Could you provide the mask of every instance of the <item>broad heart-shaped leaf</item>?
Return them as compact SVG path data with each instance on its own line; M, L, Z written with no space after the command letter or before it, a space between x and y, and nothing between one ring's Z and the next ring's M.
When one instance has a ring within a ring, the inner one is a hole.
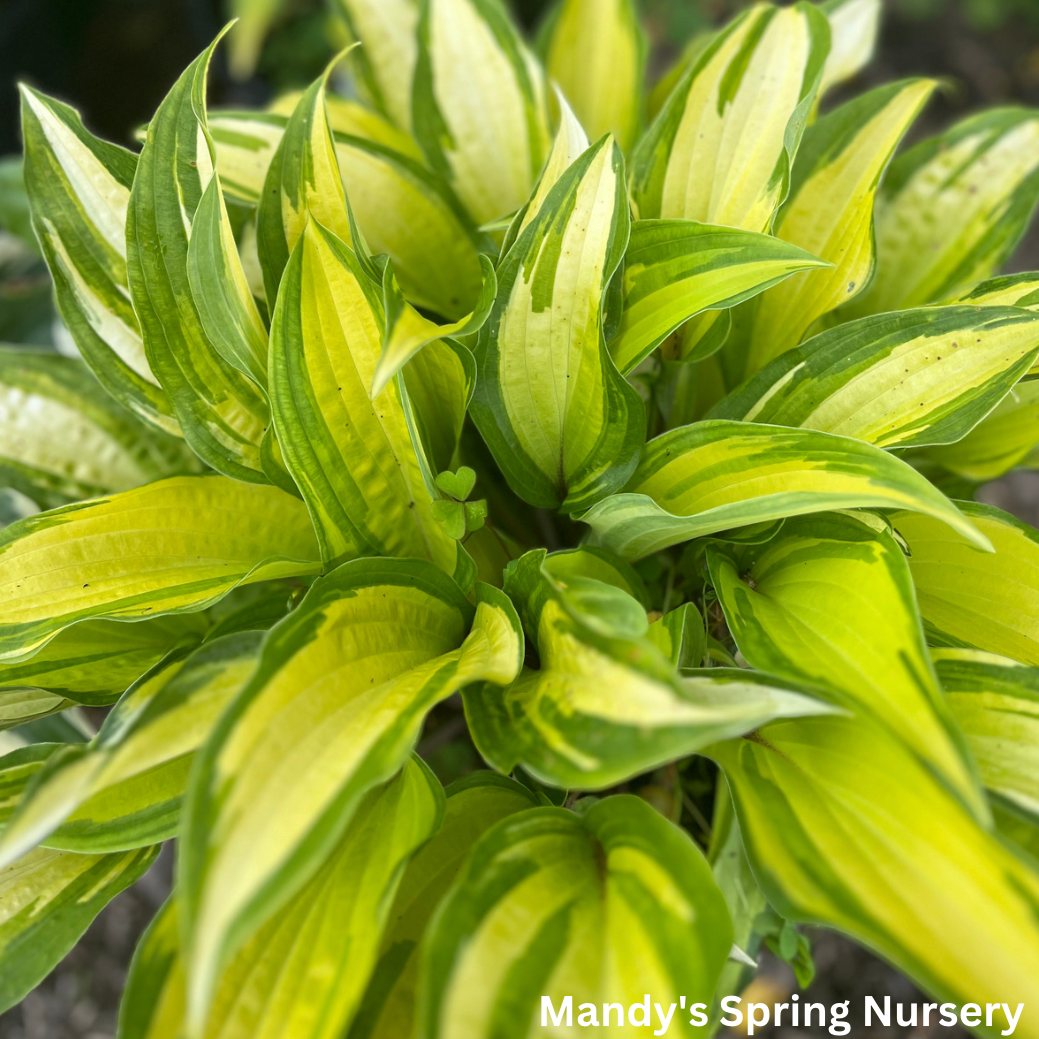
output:
M417 54L416 33L418 6L416 0L335 0L334 7L343 18L351 35L363 45L352 53L352 59L361 72L361 83L372 101L405 131L411 124L412 85Z
M591 526L598 543L624 557L633 560L695 537L793 515L847 508L908 508L927 514L959 531L985 551L989 543L948 499L903 461L859 440L813 431L712 419L674 430L650 441L624 492L605 499L578 518Z
M829 46L829 30L825 16L813 5L801 2L783 10L767 3L754 6L713 39L682 77L634 153L632 194L640 218L685 218L767 232L775 211L786 195L793 158L815 96Z
M936 671L953 713L964 732L977 761L983 781L990 791L1039 822L1039 668L1023 665L1007 658L967 649L940 649L932 651Z
M402 767L429 708L470 682L485 680L506 684L516 676L522 660L522 637L514 611L502 593L481 584L476 612L453 581L429 563L416 560L363 559L350 562L314 583L300 607L269 633L257 672L223 716L200 756L189 793L179 873L190 941L190 1020L200 1023L211 1000L218 973L231 955L305 883L341 836L363 793Z
M964 437L954 443L932 448L925 453L925 459L971 481L986 482L998 478L1025 461L1030 453L1039 443L1039 380L1032 379L1018 383L1003 399L998 406Z
M613 134L621 148L627 151L635 142L640 125L645 53L645 42L633 0L563 0L552 13L546 29L543 49L547 75L562 91L591 139L596 140L606 133Z
M110 900L141 877L153 863L160 848L154 847L113 855L81 855L40 848L31 852L22 859L0 871L0 902L5 909L0 925L0 1012L20 1002L60 961L77 942L92 920Z
M381 350L382 303L376 287L351 249L323 227L310 221L297 244L285 273L272 321L270 387L273 416L285 462L311 512L325 563L339 562L357 555L394 555L431 558L448 573L457 573L463 581L469 560L432 517L433 479L413 437L411 408L401 380L392 381L373 402L368 394Z
M938 302L963 294L994 273L1008 257L1025 230L1039 195L1039 113L1024 109L994 109L966 119L942 135L919 143L893 162L877 200L877 274L870 289L847 307L851 317Z
M412 99L412 126L432 168L446 178L476 223L482 225L515 212L527 199L549 148L544 73L523 42L504 10L495 0L421 0L418 30L418 55Z
M351 228L345 193L326 110L327 80L338 58L304 92L286 126L267 172L257 211L258 250L267 300L273 305L289 257L310 219L322 223L347 243L351 243Z
M167 840L177 834L180 805L194 751L204 742L216 720L254 670L263 633L254 631L228 635L205 643L185 659L160 667L137 686L131 688L110 714L97 737L85 747L77 746L51 758L0 835L0 869L39 844L78 852L97 853L125 850Z
M936 83L930 80L911 80L882 86L856 98L818 120L805 133L794 164L790 196L776 218L775 235L835 265L829 270L808 272L773 289L754 302L741 342L726 344L726 359L749 376L799 342L815 321L863 290L872 277L875 265L873 215L875 194L882 174L897 145L929 97Z
M755 376L712 408L709 418L738 419L816 429L852 437L887 448L942 444L959 440L990 412L1034 363L1039 350L1039 315L1013 307L969 307L965 305L927 308L870 316L832 328L777 357Z
M23 84L22 89L22 132L25 150L25 185L32 209L33 226L54 280L57 307L81 354L105 388L134 413L172 434L180 434L171 403L146 359L139 323L128 297L126 223L131 188L138 158L124 149L93 137L83 126L75 110Z
M573 511L585 506L620 486L633 469L645 434L644 409L639 395L619 374L605 347L602 316L604 291L622 257L628 240L629 220L621 152L607 136L572 165L550 190L541 209L519 236L498 267L499 295L488 322L481 328L475 351L480 374L472 407L472 416L514 491L531 504Z
M836 927L879 952L940 1001L1034 1003L1039 994L1039 877L993 834L984 829L903 743L866 716L813 718L774 722L756 737L719 744L709 751L725 772L754 874L771 904L787 919ZM1034 1017L1021 1022L1027 1035L1035 1035ZM996 1037L1002 1025L981 1032Z
M828 0L820 5L827 16L830 28L830 50L826 60L818 92L819 97L825 94L830 88L851 78L867 65L873 56L882 10L882 0Z
M529 789L512 780L486 771L471 773L447 787L443 825L407 866L391 910L382 940L378 962L348 1035L348 1039L396 1039L413 1034L420 942L437 907L459 873L472 846L492 826L504 818L537 806L539 802Z
M258 386L227 361L210 339L192 295L187 265L192 222L206 189L214 175L212 146L205 129L205 80L214 43L188 67L168 94L149 125L131 193L126 225L127 259L131 299L140 320L148 362L168 394L187 442L206 463L229 477L256 482L267 482L260 459L260 443L270 421L266 400Z
M0 484L15 488L46 508L105 493L124 490L175 472L193 469L198 464L181 441L133 417L105 390L81 361L40 351L0 347Z
M910 567L921 612L932 645L975 648L1003 655L1027 664L1039 666L1039 532L997 508L972 502L957 502L961 511L995 548L994 554L982 552L958 533L928 517L901 512L891 515L891 522L908 544Z
M737 554L718 546L707 547L711 580L724 611L727 625L744 658L754 667L832 691L837 703L848 703L875 716L944 779L982 821L989 819L984 797L963 738L942 695L927 652L909 570L900 546L880 521L868 525L856 514L825 514L788 520L779 534L763 546L752 546Z
M17 690L42 692L77 703L98 706L113 704L127 688L168 653L179 647L196 645L207 631L208 623L200 614L181 614L133 623L98 620L75 624L61 632L30 658L0 665L0 694Z
M572 1024L605 1011L603 1003L640 1004L648 993L683 993L688 1003L709 1002L731 946L732 928L724 900L701 853L690 838L638 797L623 794L597 802L580 815L550 806L517 813L495 825L479 840L428 930L423 950L417 1035L425 1039L479 1039L511 1029L511 1034L524 1039L545 1033L540 1024L544 996L550 998L556 1015L568 996ZM698 1033L684 1014L670 1023L680 1036Z
M366 795L341 839L311 880L238 952L221 975L212 1006L203 1024L192 1034L209 1039L340 1039L356 1010L373 967L394 894L410 856L435 832L443 812L444 795L439 783L416 757L394 779ZM178 898L176 892L150 927L136 953L120 1013L119 1039L181 1039L186 995L185 965L180 947Z
M622 307L618 327L609 344L610 353L621 372L627 374L680 325L703 310L731 307L800 271L826 266L825 262L772 236L733 228L676 219L672 220L638 220L632 224L622 277Z
M239 584L319 572L317 545L303 504L274 487L248 484L215 477L175 477L103 499L76 504L26 518L0 531L0 598L6 605L0 629L0 661L9 662L25 659L72 623L95 618L139 619L163 613L194 612L214 602Z

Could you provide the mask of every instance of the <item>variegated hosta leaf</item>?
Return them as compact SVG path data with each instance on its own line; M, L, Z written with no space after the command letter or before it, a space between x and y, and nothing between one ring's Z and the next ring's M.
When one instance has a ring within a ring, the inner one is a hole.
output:
M1039 822L1039 668L1026 666L1007 658L973 650L939 649L932 652L938 677L947 695L949 706L965 734L987 788Z
M378 962L348 1034L348 1039L393 1039L414 1034L420 942L437 907L459 873L472 846L496 822L538 805L538 800L529 789L512 780L484 770L469 775L448 786L445 811L441 827L408 865L391 909L380 949Z
M828 17L831 43L818 92L820 97L832 87L853 77L863 69L872 59L882 13L882 0L828 0L820 6Z
M170 652L179 647L196 645L206 632L209 623L199 614L182 614L131 623L98 620L75 624L64 630L28 659L0 665L0 695L14 691L43 693L80 704L99 706L111 704L138 678Z
M214 43L188 67L168 94L150 124L131 193L126 226L127 262L132 300L140 320L148 362L168 394L189 446L209 465L228 476L254 482L266 482L260 459L260 443L270 422L266 400L258 386L226 360L212 342L192 296L187 264L192 224L204 193L214 176L213 149L205 128L205 82Z
M417 55L416 32L418 17L418 3L414 0L335 0L334 7L345 20L352 36L363 45L351 55L362 73L362 83L372 101L402 129L407 130L411 124L412 86Z
M625 152L635 143L642 115L641 108L645 43L633 0L561 0L547 27L544 49L546 71L551 81L559 86L591 139L596 140L607 133L612 133Z
M620 372L629 373L671 333L690 318L704 310L729 308L802 270L827 266L827 262L769 235L691 221L677 220L638 220L632 224L622 277L623 303L617 330L608 346Z
M997 508L972 502L956 503L977 531L981 532L995 548L995 554L982 552L957 532L929 517L900 512L891 516L891 521L910 549L909 564L930 641L933 645L977 648L1039 667L1039 532Z
M207 114L207 125L216 153L215 165L219 172L222 189L227 197L253 205L258 203L263 192L266 177L275 153L283 136L288 119L287 115L255 111L226 111L216 110Z
M263 633L252 630L208 641L185 659L173 663L129 691L111 713L95 739L85 747L75 747L53 757L0 835L0 869L40 843L65 850L94 853L124 850L166 840L177 834L181 799L195 751L207 737L216 720L254 670Z
M152 847L113 855L83 855L37 848L22 859L0 871L0 902L4 909L0 922L0 1012L21 1001L61 960L76 943L93 919L110 900L141 877L153 863L159 849Z
M811 428L853 437L887 448L943 444L959 440L995 407L1034 363L1039 350L1039 315L1012 307L947 306L918 309L871 316L837 326L784 353L714 407L708 416Z
M124 149L93 137L83 126L77 113L66 105L22 85L22 129L25 151L25 184L32 209L33 225L53 277L58 308L79 350L104 387L134 413L172 434L180 434L172 404L153 373L145 354L139 322L129 299L125 224L137 157Z
M327 230L310 221L295 248L285 273L272 322L270 392L275 424L287 466L310 509L325 561L332 564L364 553L431 558L447 572L464 577L468 558L432 515L432 479L413 439L410 405L400 379L391 382L374 401L368 397L381 349L382 307L379 291L352 250Z
M903 552L881 521L866 526L855 514L826 514L789 520L775 539L737 554L718 547L707 548L711 579L725 613L726 623L744 658L756 668L835 692L837 703L848 703L875 716L948 783L983 822L989 818L986 803L962 736L943 697L925 645L910 573Z
M1039 380L1021 381L1005 396L998 406L965 436L956 442L927 450L925 457L945 469L971 481L986 482L998 478L1025 461L1039 442Z
M591 526L600 544L626 558L635 559L702 535L799 514L849 508L909 508L933 517L940 524L947 524L985 551L989 543L950 501L906 463L870 445L854 439L815 431L715 420L675 429L649 442L624 493L613 495L586 511L579 519Z
M690 837L637 797L622 795L599 801L581 815L549 806L517 813L493 826L478 842L431 925L423 946L418 1031L425 1039L482 1039L508 1026L517 1039L540 1035L542 998L550 998L557 1013L565 997L571 997L574 1024L591 1011L597 1023L606 1003L639 1004L648 994L681 992L689 1002L709 1002L731 946L732 927L724 900L703 857ZM670 1033L690 1037L698 1033L685 1012L671 1020Z
M60 695L34 688L15 688L0 689L0 732L31 723L63 711L74 706L74 702Z
M848 316L859 316L941 301L961 295L992 274L1006 260L1024 232L1039 196L1039 112L1009 108L988 111L964 120L944 134L916 145L893 162L876 203L877 273L871 289L849 306Z
M623 256L629 229L623 158L608 136L584 153L551 189L541 209L521 233L498 267L499 296L475 348L480 373L472 408L473 418L514 491L531 504L573 511L587 505L620 486L633 469L645 434L644 408L637 392L622 378L605 347L602 314L605 288Z
M806 131L794 166L790 197L776 218L775 235L835 265L829 270L807 272L769 291L755 302L749 326L731 363L742 367L741 377L759 371L766 363L798 344L815 321L863 290L872 277L875 265L873 215L875 194L882 174L899 142L935 88L933 80L913 80L882 86L853 100L823 117Z
M813 718L775 722L761 730L760 738L731 741L710 750L723 769L736 806L742 835L755 875L770 903L787 919L836 927L881 953L939 1001L1009 1001L1011 1007L1039 999L1039 876L978 822L901 741L866 716Z
M101 494L124 490L175 472L197 468L197 462L182 442L129 415L78 360L44 352L0 347L0 485L13 487L47 508Z
M26 788L35 775L43 768L50 756L63 748L65 744L48 742L31 744L5 753L0 758L0 829L4 826L20 803Z
M351 229L346 197L331 130L328 124L325 98L328 78L337 61L337 57L304 93L287 123L267 171L257 211L258 252L263 274L266 298L273 306L288 259L310 219L320 223L347 243L351 243Z
M978 284L972 291L954 301L973 306L1014 306L1032 310L1039 309L1039 272L1026 272L1000 276Z
M425 347L439 339L461 337L475 334L486 321L494 304L497 288L494 265L486 255L480 255L484 278L480 295L473 310L458 320L448 324L439 324L422 315L404 298L391 264L385 267L383 281L384 327L380 357L377 362L369 395L374 400L398 372Z
M478 226L514 213L527 200L548 151L549 139L544 72L525 46L502 6L493 0L422 0L418 28L418 54L412 102L412 126L431 166L446 178Z
M540 670L526 669L505 691L491 686L473 686L462 693L471 734L484 759L505 774L520 764L542 782L563 788L602 790L680 757L687 756L708 743L756 728L769 719L829 709L790 684L746 671L719 669L685 671L680 679L675 665L683 647L652 633L644 607L630 593L621 563L585 550L548 556L541 549L524 555L505 575L505 590L519 610L529 637L538 649Z
M523 642L514 611L502 593L481 584L476 612L451 579L425 561L366 559L352 561L314 583L300 607L269 633L257 671L226 713L200 755L189 794L180 869L191 962L189 1018L200 1023L212 998L219 971L238 948L304 885L340 838L363 793L403 766L428 709L470 682L485 680L507 685L519 671Z
M829 48L829 30L825 16L813 5L802 2L783 9L760 3L737 19L705 48L681 79L636 150L633 161L632 194L641 218L684 218L760 231L769 230L775 211L786 195L793 158L812 105Z
M221 975L210 1012L194 1034L206 1039L340 1039L355 1012L372 969L395 890L408 859L436 829L443 810L443 792L438 782L416 758L405 764L402 773L364 799L344 835L310 881L235 956ZM152 924L134 958L120 1015L119 1039L181 1039L186 999L185 965L180 951L179 908L176 893Z
M320 566L313 531L302 503L274 487L248 484L216 477L175 477L103 499L68 506L26 518L0 531L0 598L6 605L0 628L0 661L21 661L73 623L93 618L141 619L154 615L196 611L217 600L238 584L318 572Z

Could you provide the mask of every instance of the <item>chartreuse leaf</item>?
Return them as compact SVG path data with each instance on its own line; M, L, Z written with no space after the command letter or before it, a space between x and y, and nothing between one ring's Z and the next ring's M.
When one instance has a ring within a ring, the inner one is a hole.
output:
M909 570L902 549L880 521L867 526L857 515L832 513L788 520L779 534L765 545L750 547L738 555L720 547L708 547L711 579L725 613L726 623L744 658L754 667L837 693L836 700L872 714L904 741L957 793L982 821L988 818L986 805L962 736L943 697L926 648Z
M937 649L932 652L936 671L954 715L965 734L987 788L1039 822L1039 668L1027 666L1005 657L969 649Z
M376 365L369 396L374 400L406 363L425 347L439 339L451 337L462 337L476 333L486 321L495 301L497 286L493 263L486 255L480 255L480 261L484 276L481 292L473 311L454 322L445 325L439 324L422 315L405 299L391 264L385 268L383 281L384 327L380 357Z
M517 813L496 824L479 840L429 928L423 947L417 1034L425 1039L476 1039L511 1029L514 1036L540 1035L542 997L550 997L556 1013L565 997L572 997L573 1023L604 1012L603 1003L639 1004L648 993L682 992L688 1003L709 1002L731 946L732 927L724 900L701 853L690 838L638 797L623 794L598 802L579 815L560 808L545 807ZM671 1022L684 1037L696 1034L685 1013Z
M15 488L47 508L95 495L124 490L175 472L196 467L197 462L182 442L135 418L105 391L80 360L38 351L0 347L0 484Z
M617 330L609 344L610 353L622 374L631 371L663 340L691 317L703 311L731 307L800 271L827 266L827 262L769 235L686 220L639 220L632 224L622 278L623 303Z
M22 660L74 622L95 618L140 619L152 614L192 612L216 601L238 584L318 572L317 547L303 504L274 487L244 484L221 477L175 477L103 499L68 506L26 518L0 531L0 597L6 606L0 628L0 661Z
M219 172L223 191L229 197L254 205L258 203L262 194L266 177L275 153L284 133L289 118L285 115L255 111L217 111L208 113L207 125L216 153L215 165Z
M986 551L989 542L943 494L901 460L859 440L808 430L714 420L672 430L648 443L624 493L610 496L579 517L591 526L601 545L632 560L698 536L793 515L846 508L911 508L961 532L963 536Z
M224 636L208 642L175 666L160 670L153 679L129 690L90 745L75 747L52 758L0 836L0 869L39 844L79 852L97 853L124 850L166 840L176 835L181 801L193 757L219 716L255 668L262 632L252 631Z
M757 737L719 744L710 751L725 772L754 874L772 906L788 919L836 927L881 953L935 998L960 1003L1004 1000L1028 1003L1039 995L1035 965L1039 960L1039 877L973 816L897 737L866 716L784 720L767 725ZM999 1035L1000 1025L984 1034Z
M513 599L540 657L540 670L527 669L506 689L475 685L462 692L470 732L484 759L505 774L519 764L540 781L563 788L594 790L609 787L694 751L724 736L749 731L772 718L829 709L790 684L745 671L723 669L689 670L680 679L673 663L673 643L666 657L649 638L649 622L644 608L618 581L624 584L623 564L582 551L549 557L541 550L524 555L505 575L505 592Z
M412 102L412 126L432 168L447 179L478 226L513 213L527 200L548 151L549 141L544 73L510 21L503 7L494 0L421 0L418 28L418 53Z
M996 479L1026 460L1031 451L1039 444L1039 380L1021 381L1005 396L998 406L965 436L957 442L933 448L926 452L926 458L949 471L973 481L984 482Z
M138 318L128 297L126 221L131 188L138 158L121 147L96 139L84 128L75 110L22 84L22 129L25 151L25 184L32 210L33 226L54 280L57 306L80 352L104 387L130 410L171 434L180 434L172 405L146 359Z
M431 558L448 573L464 574L467 559L432 516L432 478L412 438L410 405L400 380L392 381L373 402L368 395L381 349L382 304L377 288L352 250L327 230L311 221L293 250L272 320L270 391L275 424L287 466L310 509L325 561L332 564L364 553Z
M61 632L30 658L0 665L0 695L9 692L42 692L81 704L101 706L115 702L127 687L170 652L179 647L197 644L207 631L207 621L199 614L181 614L133 623L98 620L75 624Z
M708 416L812 428L856 438L887 448L949 443L960 439L985 417L1031 367L1039 353L1039 315L1012 307L944 306L870 316L832 328L777 357L759 373L712 408Z
M363 45L351 55L362 73L361 80L372 101L402 129L407 130L411 124L412 86L417 55L416 34L419 7L415 0L335 0L334 7L344 18L352 36Z
M92 920L110 900L141 877L153 863L159 849L152 847L113 855L81 855L39 848L0 871L0 903L5 908L0 924L0 1012L15 1005L47 975L76 943Z
M934 80L910 80L883 86L856 98L818 120L805 134L794 166L790 197L775 219L775 235L833 264L829 270L807 272L769 291L758 300L743 343L739 347L745 375L751 375L785 351L797 345L815 321L863 290L875 268L873 215L875 194L882 174L898 144L934 89Z
M606 286L621 260L628 238L629 222L622 153L607 136L573 164L551 189L541 209L519 236L498 267L499 295L487 323L481 328L475 351L481 375L472 404L472 416L514 491L531 504L576 511L620 486L633 469L645 432L644 408L636 391L620 375L605 347L602 314Z
M865 67L873 57L882 11L882 0L829 0L820 5L829 22L831 43L818 91L820 97L832 87L853 77Z
M1005 108L987 111L960 122L944 134L916 145L892 163L876 203L877 274L870 289L849 306L847 316L859 316L941 301L961 295L992 274L1006 260L1024 232L1039 196L1039 113L1024 109Z
M30 781L44 766L50 756L62 748L62 743L33 743L6 753L0 758L0 828L5 825L20 803L25 790Z
M802 2L785 9L759 3L716 36L683 75L636 150L633 160L632 194L640 218L682 218L767 232L775 212L787 192L792 162L818 86L829 47L829 30L825 16L815 6Z
M559 86L589 136L595 141L608 132L612 134L625 152L635 143L641 119L642 88L645 56L645 43L633 0L561 0L547 27L544 48L546 71L551 81Z
M1026 272L996 277L979 284L970 292L955 301L975 306L1014 306L1032 310L1039 308L1039 272Z
M416 560L362 559L351 562L315 582L299 608L269 633L257 671L224 715L200 755L189 794L180 872L189 941L189 1022L198 1030L212 1000L219 972L238 948L304 885L342 835L362 795L403 766L428 709L471 681L511 682L521 666L522 638L514 612L502 593L481 584L476 611L453 582L431 564Z
M257 211L258 249L267 300L274 302L289 257L310 219L319 222L347 243L351 243L351 228L343 182L328 121L325 101L328 77L338 60L338 56L303 94L289 119L267 171Z
M192 224L203 195L214 175L212 146L205 129L205 81L214 42L178 79L149 125L131 194L126 229L131 297L140 321L149 363L169 395L188 444L209 465L228 476L254 482L266 482L260 459L260 444L270 419L267 403L259 387L226 360L212 342L192 295L187 263Z
M444 795L439 783L416 757L393 780L364 797L345 833L311 879L232 959L220 977L212 1006L204 1022L195 1032L183 1032L186 992L185 969L179 942L180 907L176 893L153 923L136 953L120 1013L119 1039L177 1039L186 1033L205 1039L340 1039L356 1010L374 965L394 894L410 856L435 832L443 812Z
M443 825L407 866L388 918L388 926L382 938L379 959L348 1035L348 1039L393 1039L414 1034L420 942L437 907L459 873L472 846L495 822L538 805L538 800L529 789L512 780L484 770L469 775L448 786Z
M958 533L928 517L900 512L891 516L891 522L906 541L910 550L909 563L921 612L933 645L979 648L1032 665L1039 665L1039 532L999 509L973 502L957 502L961 511L995 548L995 554L981 552Z

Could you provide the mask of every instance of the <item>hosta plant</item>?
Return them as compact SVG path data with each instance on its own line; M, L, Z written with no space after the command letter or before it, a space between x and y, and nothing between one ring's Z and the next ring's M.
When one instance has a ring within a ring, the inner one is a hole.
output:
M754 7L690 49L653 92L645 91L644 43L631 0L561 0L536 40L524 40L498 0L339 0L355 41L309 89L264 111L208 110L205 87L213 46L184 71L131 150L95 138L68 105L23 85L24 178L35 232L74 351L0 351L0 475L26 515L0 531L0 1007L11 1007L47 975L106 902L144 874L166 841L175 842L174 890L138 947L121 1008L120 1039L486 1039L574 1033L607 1003L682 1002L667 1034L708 1034L722 996L742 991L766 946L812 978L806 923L838 929L888 959L938 1001L1025 1004L1018 1035L1039 1037L1039 531L973 499L977 486L1035 458L1039 435L1039 273L998 277L1039 198L1039 113L1015 107L983 112L900 151L936 84L915 78L834 102L826 95L867 61L878 0ZM542 1024L543 996L557 1012L571 996L575 1024ZM977 1028L998 1035L1002 1010Z

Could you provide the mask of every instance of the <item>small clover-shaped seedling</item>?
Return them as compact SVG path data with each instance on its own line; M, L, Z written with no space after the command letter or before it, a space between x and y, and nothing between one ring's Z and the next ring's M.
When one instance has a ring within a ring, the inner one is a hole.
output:
M443 525L447 533L452 539L461 540L466 533L480 529L484 524L487 513L487 505L485 500L473 501L465 501L475 484L476 474L471 468L463 466L454 473L447 471L440 473L435 480L437 487L449 497L433 503L432 510L434 518Z
M447 471L441 472L435 479L436 485L443 493L460 502L464 502L475 487L476 477L474 470L466 466L462 466L454 473Z

